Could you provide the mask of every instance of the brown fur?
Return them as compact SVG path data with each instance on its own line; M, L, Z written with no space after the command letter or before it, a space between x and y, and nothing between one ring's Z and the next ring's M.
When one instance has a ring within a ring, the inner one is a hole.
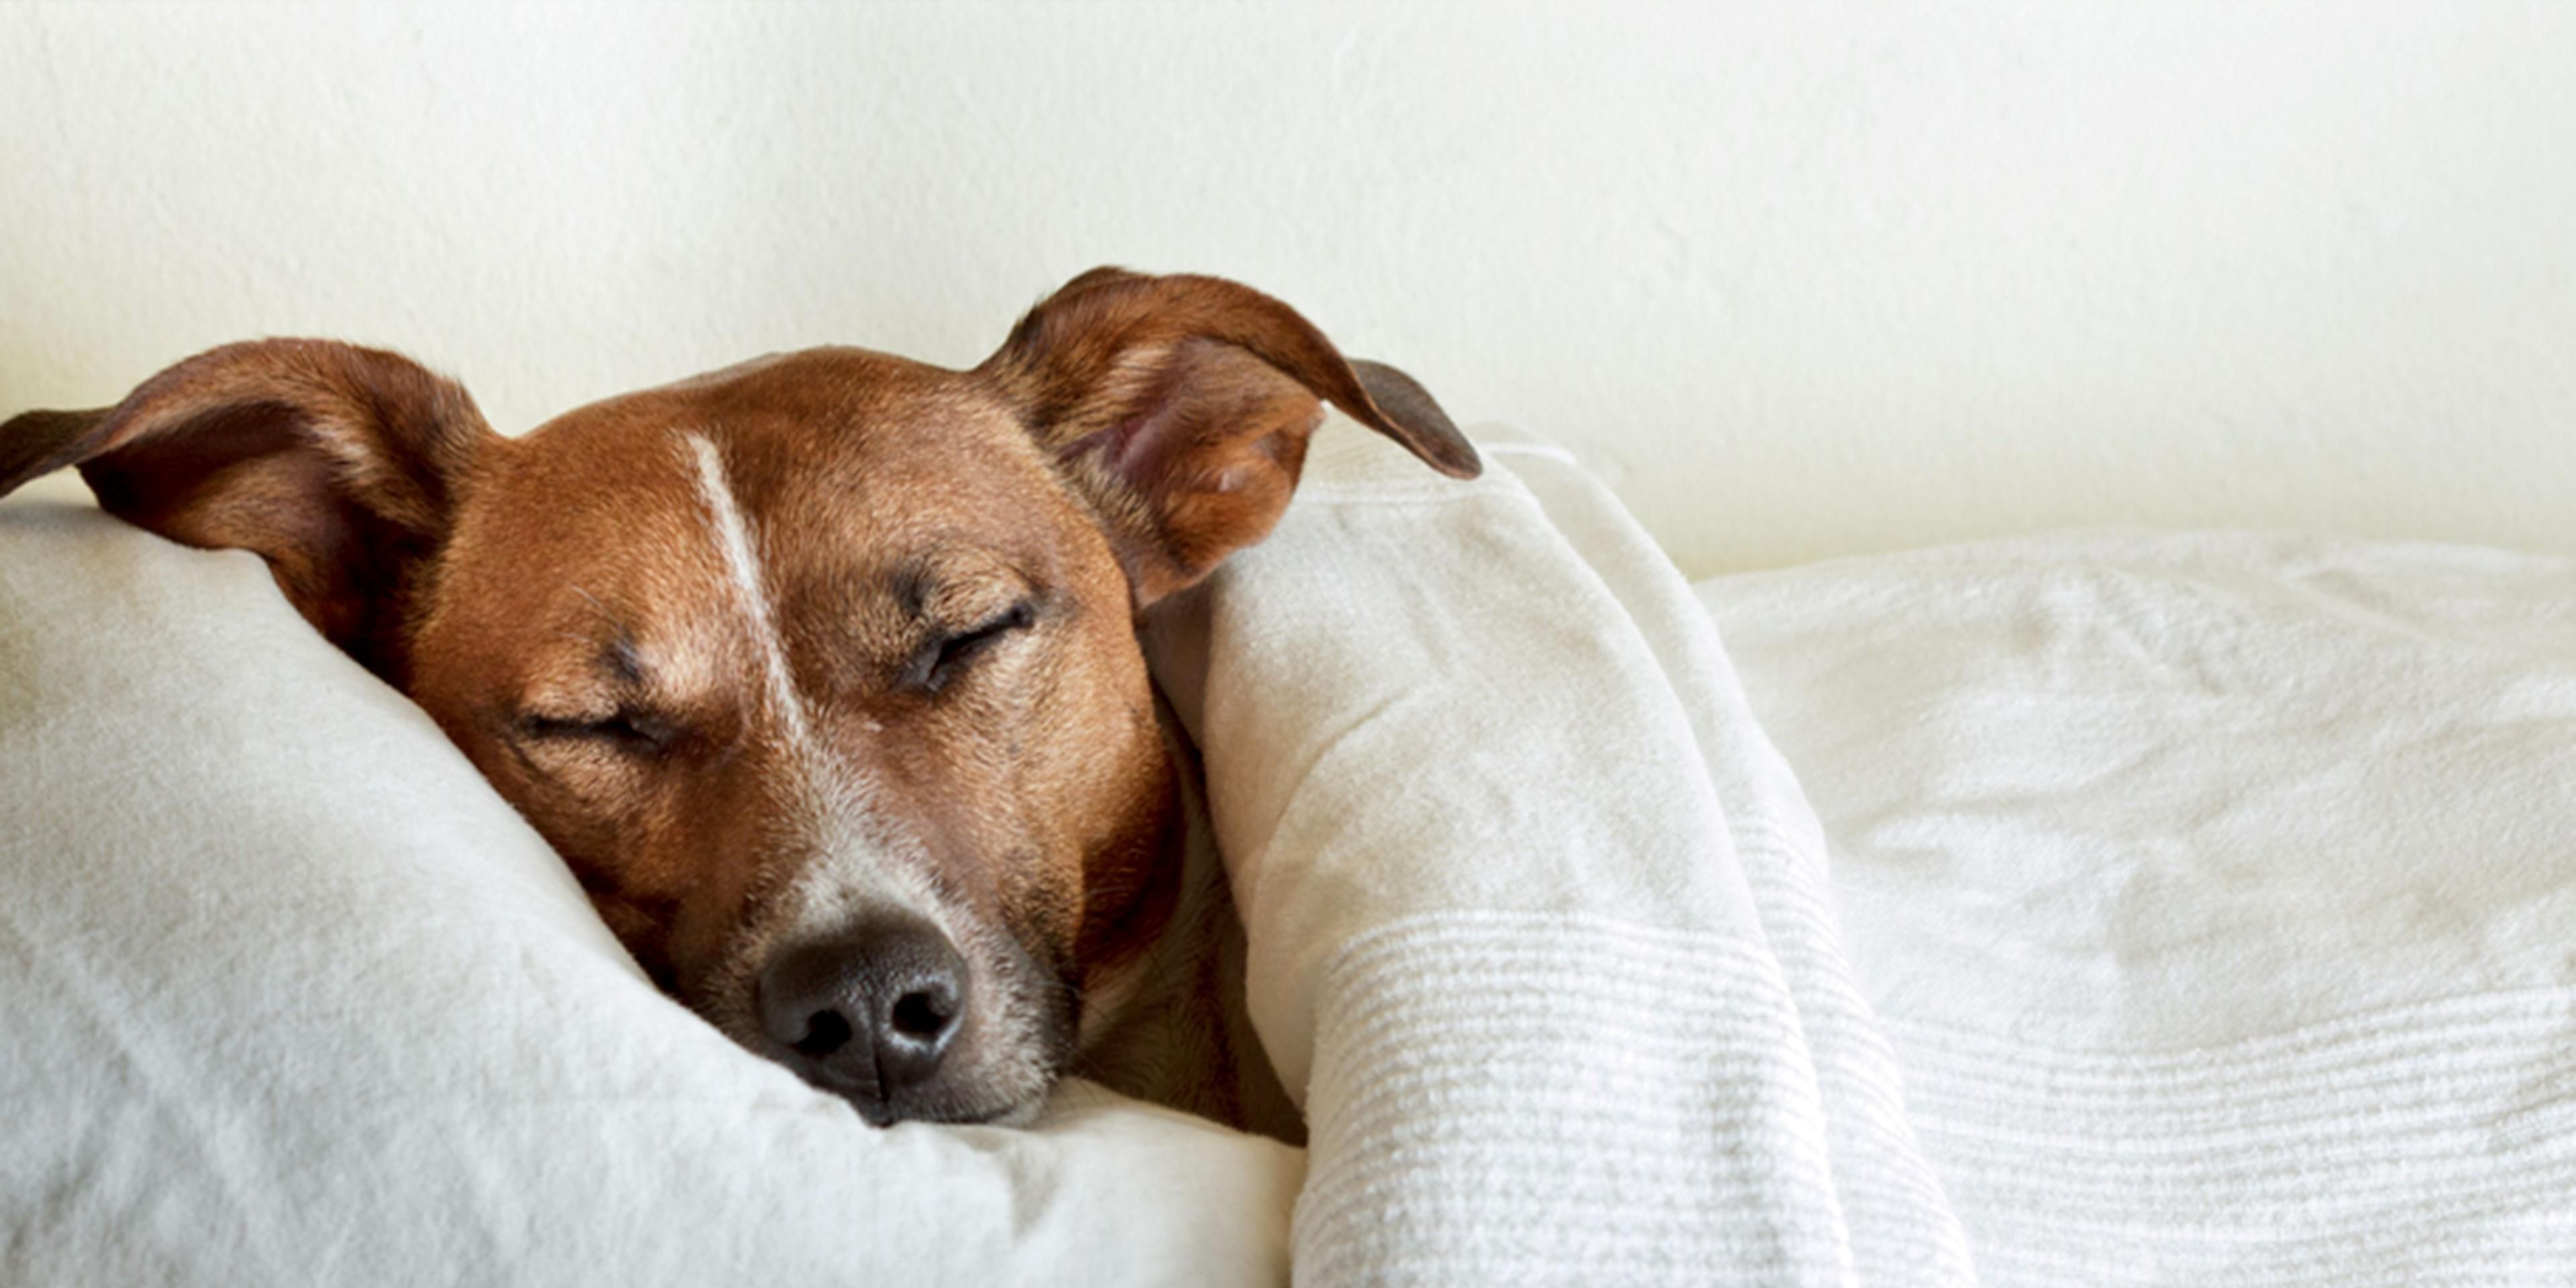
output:
M1074 1027L1164 1049L1099 1053L1086 1066L1125 1089L1238 1121L1251 1112L1249 1032L1210 989L1239 990L1240 943L1221 886L1183 873L1189 811L1133 630L1137 614L1267 533L1292 493L1323 398L1455 476L1475 472L1475 454L1419 388L1390 369L1349 363L1287 306L1230 282L1101 270L1080 277L1023 319L993 358L963 373L851 348L787 354L578 409L516 440L492 433L461 389L394 354L302 339L230 345L177 365L100 412L31 412L0 426L0 494L45 471L77 464L109 512L189 545L256 550L315 628L418 702L570 863L610 926L666 988L756 1051L747 981L789 918L819 916L811 885L856 847L930 889L994 996L934 1117L996 1117L1023 1111L1071 1056ZM757 612L713 532L707 471L721 476L758 560ZM1123 1015L1076 1016L1082 992L1118 993ZM956 639L1007 621L953 665L941 661ZM1178 925L1193 946L1165 950Z

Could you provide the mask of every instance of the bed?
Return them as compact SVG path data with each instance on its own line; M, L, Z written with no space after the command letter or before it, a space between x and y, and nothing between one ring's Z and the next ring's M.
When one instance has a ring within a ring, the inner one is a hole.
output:
M1148 652L1205 759L1210 805L1249 932L1254 1022L1312 1132L1302 1151L1069 1084L1034 1129L869 1127L660 998L597 922L568 875L416 710L313 637L248 555L186 551L103 518L61 480L0 503L0 1279L33 1283L2269 1284L2576 1281L2576 564L2497 551L2272 534L2079 533L1858 559L1688 585L1600 484L1555 447L1488 429L1486 478L1454 485L1344 423L1326 427L1281 529L1159 619Z

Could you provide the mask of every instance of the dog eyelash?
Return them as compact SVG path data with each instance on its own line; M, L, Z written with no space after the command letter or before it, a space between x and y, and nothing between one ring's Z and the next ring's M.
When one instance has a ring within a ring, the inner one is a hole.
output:
M589 741L607 744L623 750L657 753L667 748L678 732L667 722L643 713L620 711L603 718L563 717L530 714L520 721L520 730L527 738L543 741Z
M1033 600L1021 600L999 615L967 630L932 638L907 665L903 679L905 686L936 694L957 677L978 656L1010 634L1034 624L1036 614Z

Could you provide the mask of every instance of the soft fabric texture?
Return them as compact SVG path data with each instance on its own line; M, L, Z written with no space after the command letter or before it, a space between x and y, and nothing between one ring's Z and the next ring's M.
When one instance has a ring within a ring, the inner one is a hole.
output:
M338 654L289 609L255 556L186 550L97 514L76 486L53 481L0 504L0 1091L0 1283L121 1287L138 1284L1273 1284L1284 1280L1288 1203L1301 1174L1301 1152L1079 1087L1060 1097L1039 1129L867 1127L851 1109L737 1047L657 993L607 934L566 870L419 710Z
M1836 893L1850 958L1904 1069L1911 1118L1993 1285L2576 1283L2576 564L2494 551L2273 536L2107 534L2020 540L1722 580L1703 587L1763 719L1795 765L1832 838Z
M1247 922L1255 1025L1310 1120L1311 1174L1296 1215L1294 1269L1301 1284L1350 1284L1967 1282L1965 1243L1904 1122L1897 1074L1846 974L1829 915L1823 840L1789 770L1750 718L1706 617L1669 564L1603 488L1552 449L1488 442L1489 473L1472 486L1440 480L1385 443L1340 424L1324 431L1293 510L1266 543L1235 558L1157 636L1161 678L1203 745L1212 814Z
M1726 646L1678 578L1595 484L1548 450L1496 444L1488 479L1459 489L1360 434L1327 443L1281 530L1220 573L1160 650L1175 699L1205 743L1212 809L1248 917L1254 1018L1314 1129L1294 1261L1302 1283L2416 1284L2576 1280L2576 566L2503 554L2296 538L2079 536L1823 566L1706 585Z
M1152 642L1158 673L1197 739L1250 944L1254 1022L1314 1132L1305 1154L1073 1087L1037 1131L864 1125L656 995L593 918L567 874L415 709L339 657L285 607L254 558L183 551L52 494L0 503L0 1279L11 1282L1236 1283L1296 1279L1307 1284L2408 1284L2576 1281L2576 566L2488 552L2262 537L2069 536L1835 564L1687 587L1598 485L1546 447L1490 441L1488 477L1458 485L1337 419L1278 533L1173 605Z

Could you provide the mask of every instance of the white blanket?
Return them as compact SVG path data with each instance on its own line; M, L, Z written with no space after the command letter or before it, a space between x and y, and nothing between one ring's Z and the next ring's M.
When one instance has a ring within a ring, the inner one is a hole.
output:
M1072 1087L1038 1130L866 1126L661 999L616 949L562 869L418 712L335 654L283 605L254 558L184 551L54 498L0 505L0 1283L1277 1283L1350 1284L2366 1284L2576 1281L2576 567L2487 553L2264 538L2076 537L1864 560L1687 588L1600 487L1547 448L1493 443L1489 478L1462 486L1337 423L1279 532L1181 604L1154 642L1158 671L1203 746L1213 812L1250 930L1255 1023L1314 1130L1308 1155Z
M1600 486L1552 451L1489 443L1492 470L1473 487L1438 479L1368 435L1326 430L1293 510L1272 538L1225 567L1160 643L1161 679L1204 746L1212 812L1250 932L1252 1011L1272 1058L1311 1119L1311 1173L1294 1222L1296 1275L1311 1284L1690 1283L1962 1283L1970 1277L1963 1238L1904 1121L1896 1069L1847 976L1828 910L1823 842L1791 774L1749 715L1707 619L1667 561Z
M2007 542L1726 580L1703 588L1764 718L1827 822L1846 945L1904 1069L1911 1119L1993 1284L2576 1284L2576 564L2491 551L2285 537L2104 535Z
M1254 1018L1315 1133L1294 1229L1302 1283L2394 1284L2576 1281L2576 567L2482 552L2259 538L2077 537L1846 563L1707 585L1727 649L1678 577L1597 485L1548 450L1497 446L1489 479L1462 490L1359 434L1329 437L1281 531L1219 575L1161 649L1165 679L1206 746L1212 806L1250 929Z

